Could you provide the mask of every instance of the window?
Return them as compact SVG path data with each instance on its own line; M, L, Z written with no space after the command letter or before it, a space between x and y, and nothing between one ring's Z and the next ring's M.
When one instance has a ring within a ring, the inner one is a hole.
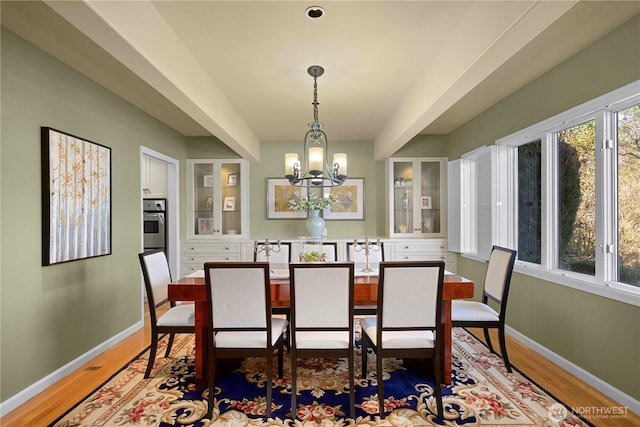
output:
M471 224L477 224L476 245L468 245L462 240L459 245L463 254L483 258L481 249L496 244L517 248L518 252L516 271L638 305L640 290L640 206L637 202L640 186L640 85L636 82L496 141L490 154L491 161L480 167L479 149L461 156L463 161L471 157L478 162L477 170L489 175L471 177L477 181L467 186L473 195L460 194L460 205L465 206L469 201L477 200L477 205L471 209ZM492 221L486 222L487 202Z
M541 140L531 142L521 145L518 149L517 161L518 179L517 209L518 214L517 223L518 259L537 264L541 264L541 232L542 228L541 193Z
M557 219L558 223L557 249L558 259L557 264L559 269L582 273L591 275L595 275L595 218L596 214L595 193L595 122L591 120L562 130L555 133L557 156L558 215Z
M640 287L640 208L637 202L640 191L640 105L636 104L628 108L615 112L617 151L617 239L616 244L619 262L616 269L616 280Z

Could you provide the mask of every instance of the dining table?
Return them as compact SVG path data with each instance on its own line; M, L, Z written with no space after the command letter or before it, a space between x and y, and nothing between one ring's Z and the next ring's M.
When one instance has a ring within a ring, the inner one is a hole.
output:
M209 332L209 324L204 272L201 270L174 281L168 285L168 299L173 302L194 301L195 319L195 366L196 386L201 387L206 387L209 366L207 362L209 358L207 341ZM465 299L474 297L474 282L459 275L446 271L444 277L442 309L442 321L444 328L444 339L440 355L443 383L447 385L451 384L451 348L452 340L451 301L455 299ZM378 277L376 272L362 273L357 269L354 279L354 311L356 316L369 315L375 315L377 307L378 285ZM275 314L286 314L289 308L290 296L288 269L272 269L270 277L272 310Z

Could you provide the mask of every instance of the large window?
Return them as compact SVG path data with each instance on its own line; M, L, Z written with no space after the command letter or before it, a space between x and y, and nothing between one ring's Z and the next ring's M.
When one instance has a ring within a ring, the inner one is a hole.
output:
M485 213L478 207L470 214L477 225L477 231L472 234L480 248L496 244L518 249L516 271L614 298L637 303L640 292L640 202L640 82L635 82L622 88L497 141L490 153L491 162L479 169L490 169L486 178L477 173L470 178L469 188L476 192L460 202L463 207L473 200L490 200L491 221L482 220ZM484 259L480 250L473 251L473 245L461 243L462 253ZM480 184L489 181L489 187Z
M640 195L640 105L635 105L615 112L617 139L617 233L618 263L616 271L616 280L625 283L640 286L640 206L638 202Z
M558 236L557 241L558 267L563 270L595 275L595 247L596 243L595 228L596 207L595 186L596 179L595 160L595 122L591 120L562 130L555 133L557 154L558 186Z

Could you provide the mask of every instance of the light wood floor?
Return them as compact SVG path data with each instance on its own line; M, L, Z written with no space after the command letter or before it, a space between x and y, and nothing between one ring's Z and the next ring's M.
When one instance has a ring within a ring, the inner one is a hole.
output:
M149 328L145 327L113 347L2 418L0 422L1 427L46 426L108 379L114 373L147 347L150 342ZM572 408L580 408L591 407L598 408L621 407L618 403L611 400L590 386L570 374L511 337L506 337L511 363L524 372L540 386ZM616 427L640 427L640 417L629 410L627 415L620 418L585 417L597 426ZM472 330L476 336L481 337L481 331ZM492 337L492 341L496 344L498 339Z

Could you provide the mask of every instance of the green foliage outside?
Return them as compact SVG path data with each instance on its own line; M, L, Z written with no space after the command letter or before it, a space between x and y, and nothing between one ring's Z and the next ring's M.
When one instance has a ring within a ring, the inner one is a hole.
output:
M591 121L558 132L559 148L559 183L560 223L559 260L560 268L577 272L594 275L596 250L595 233L596 207L596 168L595 123ZM640 106L637 105L618 113L617 183L613 183L612 194L617 197L618 207L617 219L619 264L619 281L629 284L640 285L640 208L636 202L640 193Z

